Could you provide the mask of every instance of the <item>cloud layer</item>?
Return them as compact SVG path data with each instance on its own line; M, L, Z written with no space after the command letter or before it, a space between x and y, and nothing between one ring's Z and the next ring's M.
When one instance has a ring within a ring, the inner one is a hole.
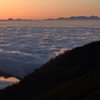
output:
M19 82L19 80L13 77L8 78L0 77L0 89L6 88L6 87L15 83Z
M35 68L39 68L41 65L45 63L52 58L53 58L66 50L68 50L74 47L76 47L91 42L91 41L100 40L100 22L99 24L97 23L92 24L80 22L79 23L74 21L74 23L69 21L53 21L29 21L21 21L20 23L16 21L14 22L2 22L4 21L0 22L0 71L2 71L18 76L23 77L28 74L34 71Z

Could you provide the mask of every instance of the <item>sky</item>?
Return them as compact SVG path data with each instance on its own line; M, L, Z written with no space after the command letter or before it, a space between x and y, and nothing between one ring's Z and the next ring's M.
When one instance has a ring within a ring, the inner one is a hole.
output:
M90 16L94 15L100 17L100 0L0 0L0 19L6 19L11 18L15 19L19 18L24 19L39 19L56 18L62 17L79 16Z

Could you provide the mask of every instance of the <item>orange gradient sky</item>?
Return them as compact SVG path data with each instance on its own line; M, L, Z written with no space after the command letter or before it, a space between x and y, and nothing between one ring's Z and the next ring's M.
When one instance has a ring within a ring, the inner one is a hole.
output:
M27 19L40 19L55 18L62 17L79 16L89 16L94 15L100 17L100 0L0 0L0 19L6 19L11 18L18 19L16 18Z

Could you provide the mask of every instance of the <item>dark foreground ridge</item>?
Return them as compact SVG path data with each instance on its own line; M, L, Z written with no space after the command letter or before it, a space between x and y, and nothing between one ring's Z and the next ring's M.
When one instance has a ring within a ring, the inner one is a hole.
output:
M29 100L34 97L46 91L60 83L68 81L82 76L90 72L91 71L95 70L96 68L100 68L100 41L96 41L98 42L93 42L89 44L76 48L75 48L60 55L56 57L45 64L38 69L35 70L34 73L32 73L28 75L17 84L7 87L7 88L0 91L0 100ZM82 92L81 89L80 91ZM47 100L49 99L44 99ZM73 100L75 99L70 99ZM88 79L87 81L89 81ZM77 83L78 85L78 82Z

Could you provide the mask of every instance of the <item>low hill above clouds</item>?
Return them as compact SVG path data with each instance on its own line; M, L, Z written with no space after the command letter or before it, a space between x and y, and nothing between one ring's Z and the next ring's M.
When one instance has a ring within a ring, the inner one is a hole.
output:
M38 69L37 69L32 73L28 75L17 84L14 85L6 88L6 89L0 91L0 99L3 100L28 100L46 91L60 83L74 79L82 76L90 72L91 71L95 70L96 68L100 68L100 41L96 41L98 42L93 42L89 44L79 47L75 48L60 55L56 57L45 64Z
M19 77L11 74L6 73L2 71L0 71L0 77L4 77L7 78L12 77L16 77L16 78L21 80L22 78Z

